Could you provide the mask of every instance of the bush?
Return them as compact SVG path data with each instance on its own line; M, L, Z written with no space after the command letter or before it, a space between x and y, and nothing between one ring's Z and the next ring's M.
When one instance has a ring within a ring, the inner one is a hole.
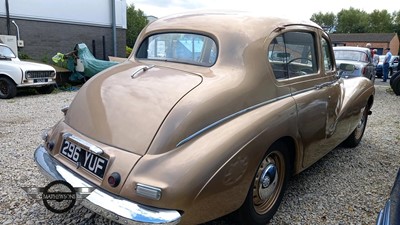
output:
M128 46L126 46L126 57L129 57L132 51L132 50L133 49Z
M18 58L24 60L28 59L32 59L30 56L25 53L21 52L18 53Z

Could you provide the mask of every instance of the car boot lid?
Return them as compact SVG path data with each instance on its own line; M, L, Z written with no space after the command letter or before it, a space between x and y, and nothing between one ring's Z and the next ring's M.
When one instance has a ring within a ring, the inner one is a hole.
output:
M92 77L80 90L70 106L66 115L65 122L80 133L100 142L141 155L145 154L148 148L164 119L179 100L194 88L202 82L201 76L186 72L163 67L140 65L129 61L109 69L103 73Z

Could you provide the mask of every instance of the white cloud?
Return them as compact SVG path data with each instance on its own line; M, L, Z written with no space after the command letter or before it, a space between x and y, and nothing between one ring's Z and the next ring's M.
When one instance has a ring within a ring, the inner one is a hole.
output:
M390 13L398 9L398 0L387 0L379 2L370 0L338 0L334 1L328 0L291 0L275 1L272 3L268 1L254 0L239 1L225 0L126 0L128 5L133 3L136 9L142 10L146 15L150 15L160 17L172 14L191 10L204 9L216 9L239 10L261 13L267 15L275 15L295 17L305 19L309 19L313 13L323 12L322 13L332 12L336 14L343 9L348 9L351 7L371 13L374 9L381 10L386 9Z

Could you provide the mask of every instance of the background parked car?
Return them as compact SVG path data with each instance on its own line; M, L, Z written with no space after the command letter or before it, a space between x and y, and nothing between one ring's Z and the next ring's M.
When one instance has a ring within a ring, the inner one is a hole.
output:
M17 88L26 87L34 87L39 93L46 94L52 92L56 83L56 72L54 68L48 65L34 62L21 61L18 57L12 50L10 47L4 44L0 43L0 98L4 99L13 98L17 93Z
M399 56L395 55L396 56L392 56L390 61L389 64L389 77L391 77L394 73L398 71ZM376 75L378 78L382 78L383 76L383 64L385 57L385 55L380 55L379 58L379 62L376 68Z
M399 60L399 56L395 55L396 56L392 56L390 61L389 64L389 76L391 76L396 72L397 72Z
M400 95L400 71L397 71L397 72L393 74L390 78L390 85L392 89L396 95Z
M334 55L335 53L336 64L339 69L339 75L343 77L358 77L362 76L367 78L373 81L375 80L375 68L372 61L371 49L362 47L340 46L342 47L333 47ZM350 64L354 66L350 69L344 70L340 70L342 64Z

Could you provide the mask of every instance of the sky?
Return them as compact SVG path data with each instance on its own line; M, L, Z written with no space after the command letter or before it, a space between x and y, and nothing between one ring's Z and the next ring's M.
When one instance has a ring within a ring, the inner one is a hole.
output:
M159 18L165 16L176 13L195 10L221 9L246 11L271 15L304 19L310 19L312 14L321 12L324 13L332 13L336 14L343 9L349 9L352 7L370 13L376 9L378 10L382 10L386 9L389 13L400 10L399 0L325 0L280 0L276 1L250 0L126 0L127 5L134 4L135 9L140 9L148 16L154 16Z

